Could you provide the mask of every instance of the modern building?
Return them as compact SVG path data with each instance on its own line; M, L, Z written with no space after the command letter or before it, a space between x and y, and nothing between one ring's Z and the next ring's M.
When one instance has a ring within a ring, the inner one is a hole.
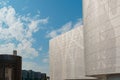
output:
M22 70L22 80L28 80L28 72L26 70Z
M47 80L47 77L45 73L37 72L30 70L22 70L22 80Z
M34 76L35 80L38 80L42 78L41 74L43 73L40 72L34 72L35 75Z
M85 50L86 72L86 75L92 76L96 76L97 77L101 79L99 80L120 80L120 0L83 0L83 8L84 30Z
M21 66L22 58L19 56L17 56L17 51L14 51L14 55L0 54L0 80L21 80Z
M82 27L78 27L61 35L50 40L50 48L49 46L50 50L50 80L70 80L87 79L85 80L90 79L95 79L90 77L85 77L85 67L84 54L84 50L83 33L83 27L81 26Z
M84 27L79 27L61 35L50 40L50 76L51 80L73 80L77 79L78 80L82 80L93 79L93 77L96 77L97 80L120 80L120 0L83 0L83 25Z

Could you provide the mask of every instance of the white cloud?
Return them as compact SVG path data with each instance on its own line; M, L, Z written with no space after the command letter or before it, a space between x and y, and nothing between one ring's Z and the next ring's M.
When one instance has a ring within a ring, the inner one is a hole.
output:
M49 33L48 33L46 37L49 38L53 38L59 35L60 34L64 33L70 30L71 30L72 26L72 22L69 22L67 23L60 28L61 29L54 30Z
M56 31L59 33L64 33L68 31L72 28L72 22L69 22L67 23L61 27L61 28Z
M41 45L38 50L41 51L43 50L43 47Z
M49 34L48 33L46 37L49 38L53 38L57 36L58 35L57 30L55 30L51 31Z
M78 20L74 26L74 28L79 27L83 25L83 23L82 19L78 19Z
M44 54L43 57L42 62L45 63L49 63L49 52L48 52Z
M2 43L0 43L0 53L11 53L13 49L17 49L19 53L19 55L20 55L24 58L33 58L37 56L38 56L38 52L35 48L31 47L33 46L33 41L35 41L33 37L32 38L33 34L33 33L37 32L40 28L39 24L46 24L48 22L48 18L43 19L39 19L35 16L31 18L30 16L24 16L18 15L13 7L11 6L5 7L5 6L1 8L0 9L0 41L4 42ZM4 52L5 51L7 52Z
M0 54L6 54L4 53L11 54L11 50L14 50L15 48L15 44L11 43L7 43L9 44L4 44L0 45Z
M9 4L9 0L2 0L4 1L0 1L0 5L2 6L6 6L7 4L8 2Z
M17 45L17 49L21 56L25 58L31 58L31 59L38 56L38 52L33 48L32 47L32 43L30 41L24 40L19 44Z
M38 72L39 71L40 72L49 74L48 71L48 67L46 66L42 66L37 63L33 62L23 62L22 65L23 63L22 69L25 70L23 69L28 70L33 70Z
M34 69L34 71L41 71L42 69L41 68L37 63L33 62L24 62L22 63L23 65L23 69L32 70Z
M48 61L48 58L44 58L43 61L43 63L48 63L49 59Z
M69 22L64 25L60 28L56 30L52 30L51 32L47 33L46 37L49 38L53 38L57 36L70 30L74 28L79 27L82 25L83 25L82 20L83 19L78 19L78 21L74 24L71 22Z

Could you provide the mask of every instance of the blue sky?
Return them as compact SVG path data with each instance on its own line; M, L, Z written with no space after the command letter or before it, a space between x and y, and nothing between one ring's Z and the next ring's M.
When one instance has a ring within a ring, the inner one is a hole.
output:
M0 54L12 54L12 50L14 49L18 50L18 55L22 56L23 58L23 69L31 69L35 71L47 72L45 73L49 74L49 41L50 39L55 37L70 30L74 28L82 25L82 0L0 0Z

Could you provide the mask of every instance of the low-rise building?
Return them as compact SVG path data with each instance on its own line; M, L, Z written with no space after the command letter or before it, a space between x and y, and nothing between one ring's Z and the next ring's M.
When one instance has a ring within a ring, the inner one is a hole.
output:
M22 80L47 80L47 78L46 73L37 72L30 70L22 70Z

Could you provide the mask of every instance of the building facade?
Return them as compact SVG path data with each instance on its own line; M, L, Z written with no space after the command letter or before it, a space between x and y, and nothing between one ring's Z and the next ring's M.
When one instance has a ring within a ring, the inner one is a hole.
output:
M81 80L94 79L90 77L96 77L97 80L120 80L120 0L83 0L83 30L82 27L79 27L61 35L50 40L50 76L51 80L67 80L71 79L75 80L76 79Z
M48 80L46 74L45 73L37 72L30 70L22 70L22 80Z
M50 50L50 80L67 80L71 79L69 80L82 79L94 79L92 78L85 77L85 71L84 54L84 49L83 44L84 46L83 39L83 27L81 26L82 27L78 27L59 36L54 38L55 39L50 40L50 48L49 46Z
M22 58L20 56L14 55L1 54L0 57L0 80L21 80L21 68Z
M83 7L84 31L85 49L86 71L86 75L93 76L97 76L104 80L120 80L120 0L83 0Z

